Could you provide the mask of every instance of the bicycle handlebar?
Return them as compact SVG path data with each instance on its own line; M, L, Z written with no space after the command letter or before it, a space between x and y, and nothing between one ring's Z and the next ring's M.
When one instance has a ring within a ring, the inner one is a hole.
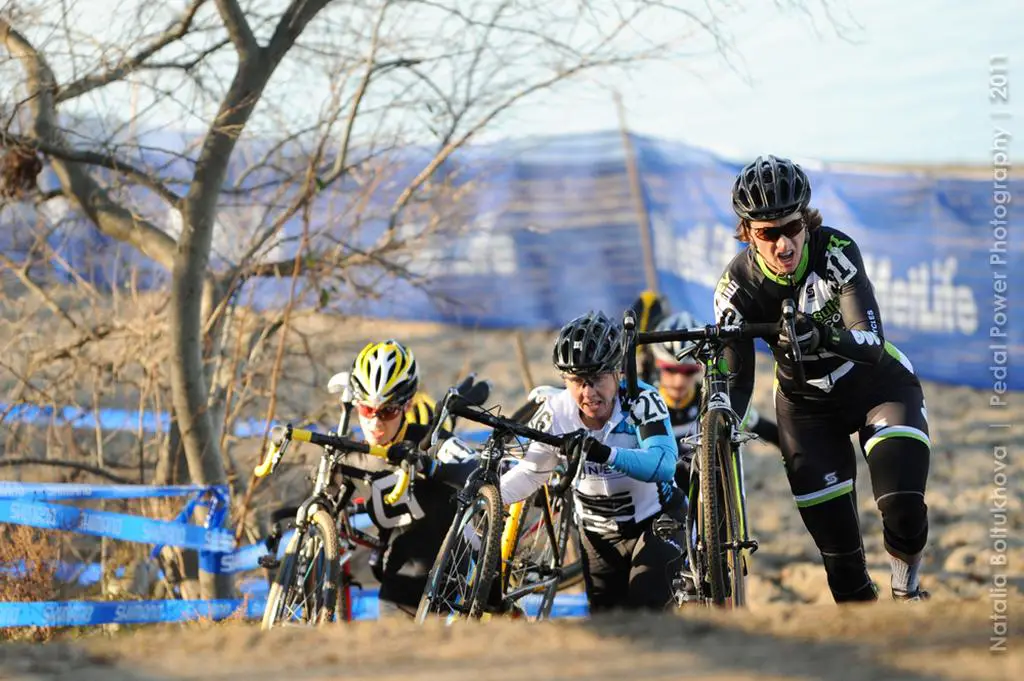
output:
M480 409L475 408L464 402L461 396L456 395L451 398L447 406L450 413L497 430L504 430L527 439L537 441L557 448L562 445L563 437L557 436L542 432L512 420L496 416Z
M654 331L637 333L635 312L631 309L627 309L623 316L624 342L626 350L623 359L628 396L634 400L638 392L636 357L636 352L639 345L669 342L743 340L750 340L784 334L790 342L791 353L794 363L795 379L800 384L805 384L805 374L796 332L795 320L797 308L793 299L787 299L782 302L781 324L777 322L740 323L725 325L712 324L700 328Z
M708 340L751 340L776 335L780 329L778 323L769 322L767 323L741 323L737 325L707 325L701 328L645 332L637 334L637 345L679 341L677 342Z
M255 468L254 473L257 478L263 478L273 473L283 456L288 442L293 441L305 442L324 447L330 447L336 450L368 454L386 460L389 448L385 446L371 445L335 435L294 428L289 424L285 426L276 426L271 430L270 445L266 458ZM403 462L396 484L390 493L383 498L387 504L394 504L405 494L409 487L411 479L408 462Z
M554 447L561 447L565 437L553 435L537 430L513 420L496 416L482 410L473 408L470 404L465 403L458 395L453 395L448 398L447 408L451 413L492 428L510 433ZM580 461L580 454L568 461L565 472L558 483L549 487L555 496L563 495L575 477Z

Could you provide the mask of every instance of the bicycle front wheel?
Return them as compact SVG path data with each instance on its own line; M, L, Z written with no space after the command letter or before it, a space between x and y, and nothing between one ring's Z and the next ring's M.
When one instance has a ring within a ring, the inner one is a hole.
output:
M719 411L707 411L702 418L701 429L701 445L699 453L699 463L701 511L699 549L702 559L703 580L710 591L711 601L714 605L724 605L726 600L726 563L722 544L723 534L722 486L721 482L724 471L720 470L719 463L725 458L719 455L723 448L727 451L730 440L730 430L724 413Z
M702 440L700 456L701 536L703 566L706 570L705 579L709 587L712 604L719 606L742 607L745 603L745 569L742 545L741 515L737 470L732 458L733 450L731 425L723 411L708 411L702 420Z
M338 597L338 572L339 544L333 520L326 510L320 509L313 513L304 529L295 532L285 551L282 564L270 589L260 628L265 630L290 624L318 625L332 620L337 607Z
M457 514L441 547L429 576L426 588L417 611L416 620L423 623L430 614L449 617L467 616L476 620L483 614L490 599L493 585L501 592L500 583L494 584L498 574L503 526L503 511L498 488L487 483L480 488L471 502Z

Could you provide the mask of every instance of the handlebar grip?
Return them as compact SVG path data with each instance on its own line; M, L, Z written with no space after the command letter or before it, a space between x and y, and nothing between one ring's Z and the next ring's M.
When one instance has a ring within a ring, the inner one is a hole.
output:
M275 466L274 459L279 457L279 448L271 442L271 447L269 448L266 456L262 462L254 468L254 474L256 478L264 478L272 472Z
M398 474L398 480L392 490L384 497L384 501L389 504L394 504L400 500L406 493L410 485L411 477L408 462L404 462Z
M255 477L260 478L266 477L273 472L283 455L283 450L285 442L289 439L289 434L290 428L283 426L276 426L271 429L269 436L269 447L267 453L262 462L255 467L254 472Z

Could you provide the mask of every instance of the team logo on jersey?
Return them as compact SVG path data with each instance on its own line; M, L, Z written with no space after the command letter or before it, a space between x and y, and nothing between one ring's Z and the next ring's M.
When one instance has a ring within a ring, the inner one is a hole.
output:
M842 250L846 246L851 244L851 240L845 240L838 237L837 235L833 234L830 238L827 248L829 250Z
M858 273L858 269L849 259L844 252L843 248L851 243L851 241L839 239L834 234L830 239L827 251L826 260L826 267L833 280L841 285L847 283Z
M851 330L850 332L857 344L864 345L881 345L881 341L876 333L860 330Z

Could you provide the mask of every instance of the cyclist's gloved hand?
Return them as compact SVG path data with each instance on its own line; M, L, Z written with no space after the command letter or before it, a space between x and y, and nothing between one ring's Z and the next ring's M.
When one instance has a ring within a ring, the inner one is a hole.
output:
M828 328L802 312L797 311L794 320L798 346L802 355L814 353L822 347L829 334ZM785 323L780 323L779 346L789 356L791 346Z
M415 443L408 441L401 441L391 445L388 449L387 456L388 463L395 465L400 465L403 461L408 460L416 461L419 457L419 453Z
M563 435L561 447L561 453L568 461L572 461L582 453L582 442L587 435L585 430L579 428L579 430Z
M583 442L583 452L586 461L602 464L606 464L611 454L611 448L588 435Z
M601 464L607 463L611 453L611 448L592 437L582 428L572 433L563 437L562 452L570 462L575 458Z

